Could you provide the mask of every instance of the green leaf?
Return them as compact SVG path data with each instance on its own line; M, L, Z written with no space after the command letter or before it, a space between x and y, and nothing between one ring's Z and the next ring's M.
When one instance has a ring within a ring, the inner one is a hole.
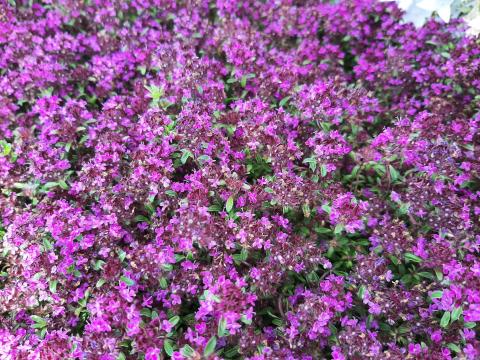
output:
M331 229L323 227L315 227L314 230L317 234L327 234L331 233Z
M242 257L242 261L246 261L248 258L248 250L246 248L242 248L241 253Z
M140 66L137 66L137 70L142 74L140 75L145 75L147 70L146 66L142 65L138 65Z
M389 257L393 264L398 266L400 263L399 259L396 257L392 255L390 256Z
M331 257L334 253L335 252L335 248L331 246L330 246L327 251L326 255L327 257Z
M435 276L429 272L418 272L417 275L418 275L425 278L432 280L436 279L435 278Z
M96 271L101 270L103 266L105 263L106 262L100 259L98 260L96 260L93 266L93 269Z
M208 290L205 290L203 294L200 296L200 300L210 299L220 304L221 300L217 295L213 294Z
M119 258L122 263L126 257L127 253L125 251L121 250L119 250L118 253Z
M246 86L247 80L246 76L243 76L240 82L241 85L244 89Z
M239 347L237 344L236 346L225 351L225 353L223 354L225 358L233 358L239 355Z
M272 311L267 310L267 311L266 313L273 318L275 318L279 319L279 317L271 312Z
M246 261L248 258L248 250L242 248L241 252L238 254L233 254L232 256L234 260L237 264L237 265L242 262Z
M321 173L321 176L324 177L327 175L327 169L326 165L322 165L320 169Z
M165 352L168 356L172 356L174 351L174 349L172 345L172 341L168 339L164 341L164 348Z
M400 177L400 175L398 171L391 165L389 165L389 169L390 177L392 181L392 182L396 182Z
M421 263L423 260L419 257L411 253L406 253L405 255L405 259L411 262Z
M384 165L382 164L377 164L377 163L373 165L373 168L380 177L383 177L385 175L386 171L386 169Z
M137 222L145 222L149 223L150 221L151 220L147 217L143 215L136 215L134 219L136 223Z
M83 135L80 140L79 143L82 144L86 142L89 138L88 135Z
M360 285L359 291L358 289L357 295L359 298L363 300L366 290L366 288L363 284L361 287Z
M57 286L58 282L57 280L51 280L49 283L49 289L52 293L56 293Z
M68 190L69 188L68 184L63 180L59 180L58 183L60 187L64 190Z
M12 145L7 142L4 140L0 140L0 146L2 147L2 151L1 155L3 156L7 156L11 153Z
M305 218L310 218L311 212L310 208L308 203L306 203L302 205L302 210Z
M331 129L332 124L328 122L322 122L321 121L320 126L324 132L329 133Z
M121 276L120 279L120 281L124 282L127 286L132 286L136 283L133 280L125 276Z
M220 320L219 320L217 333L220 338L226 335L226 319L222 317L221 318Z
M309 168L310 168L312 172L315 172L317 165L317 159L314 157L309 157L304 160L303 163L309 164Z
M288 96L284 98L279 102L279 107L284 107L287 103L290 100L291 96Z
M200 156L199 156L197 160L201 163L202 163L202 164L211 159L211 157L207 155L202 155Z
M230 196L227 200L225 207L225 209L228 213L229 212L232 210L234 201L233 196Z
M443 291L439 290L435 291L433 291L430 295L430 297L431 299L442 298L443 294Z
M463 308L461 307L456 307L452 312L451 317L451 321L453 322L459 319L463 312Z
M220 205L216 204L209 206L208 209L209 212L220 212L222 209Z
M214 336L212 336L206 345L203 353L204 357L208 357L214 353L216 347L217 341L216 337Z
M471 329L475 327L476 327L476 323L474 322L468 322L464 323L464 328Z
M331 210L331 207L328 205L323 205L322 204L321 209L328 214L330 214Z
M169 319L169 321L173 326L177 325L180 320L180 317L178 316L173 316L173 317Z
M443 279L443 274L442 270L438 269L433 270L435 271L436 276L439 281L442 281Z
M53 247L51 243L48 239L44 238L43 241L43 246L45 250L45 251L49 251L53 249Z
M33 326L33 328L42 328L46 327L47 323L46 320L36 315L32 315L31 318L35 323Z
M163 278L160 278L159 282L160 286L162 289L166 289L168 288L168 284L166 278L162 277Z
M182 151L182 155L180 159L181 163L184 165L191 156L193 159L193 155L189 150L183 149Z
M403 334L407 333L411 331L411 328L410 328L406 326L402 326L398 327L398 332L399 334Z
M173 270L173 265L171 264L162 264L162 267L165 271L169 272Z
M283 327L283 321L280 319L272 319L272 323L276 326L279 327Z
M192 347L187 344L183 348L182 346L181 353L182 355L188 358L192 357L195 353L195 351Z
M158 101L164 94L164 89L158 86L154 85L149 85L151 86L145 86L145 88L149 91L149 95L152 99L154 101Z
M242 315L240 320L245 324L247 325L251 325L252 321L252 320L247 318L246 315Z
M339 223L339 224L336 225L334 230L334 234L341 234L345 227L344 224Z
M32 315L31 318L34 322L40 323L42 322L46 323L44 319L36 315Z
M170 189L168 190L167 191L166 189L165 194L171 197L175 197L177 194L176 192Z
M59 186L58 182L48 182L44 184L43 187L44 190L49 190L47 189L53 188Z
M251 73L244 75L241 80L240 83L243 88L245 88L246 84L248 79L253 78L256 76L255 74Z
M449 325L451 317L451 313L448 311L444 313L440 321L440 326L445 328Z
M242 254L233 254L232 257L237 265L238 265L242 262L244 261L243 258Z
M409 203L401 203L399 208L398 210L400 215L404 215L408 213L410 205Z
M140 312L141 315L149 318L151 317L151 310L147 308L143 308Z
M96 288L99 288L105 284L106 280L101 278L101 279L98 280L96 284Z
M461 353L461 350L459 346L453 343L449 343L448 345L447 343L447 347L453 351L457 353Z
M410 274L406 274L402 276L400 280L404 283L407 284L409 284L412 280L412 276Z

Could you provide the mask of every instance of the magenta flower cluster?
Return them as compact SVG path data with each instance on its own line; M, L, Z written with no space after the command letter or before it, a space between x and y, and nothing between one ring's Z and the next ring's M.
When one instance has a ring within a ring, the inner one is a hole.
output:
M322 1L316 0L130 0L1 1L0 15L0 360L247 359L251 360L480 359L480 39L466 36L461 20L446 24L434 16L421 29L404 22L396 3L367 0Z

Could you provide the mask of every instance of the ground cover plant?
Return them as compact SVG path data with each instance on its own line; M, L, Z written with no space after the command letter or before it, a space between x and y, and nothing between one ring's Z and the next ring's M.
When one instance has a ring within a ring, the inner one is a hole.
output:
M446 24L434 15L420 28L402 21L402 12L394 2L293 0L264 1L66 0L4 2L0 13L0 359L146 359L480 359L480 159L480 40L465 34L465 24L459 19Z

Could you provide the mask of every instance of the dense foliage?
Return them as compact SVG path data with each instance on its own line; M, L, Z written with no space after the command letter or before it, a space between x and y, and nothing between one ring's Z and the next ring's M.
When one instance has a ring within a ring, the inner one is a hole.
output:
M37 1L7 2L0 7L0 235L0 359L318 359L478 359L480 355L480 113L480 40L466 36L460 20L447 24L433 17L420 29L401 21L402 13L394 2L293 0L264 1L150 0Z

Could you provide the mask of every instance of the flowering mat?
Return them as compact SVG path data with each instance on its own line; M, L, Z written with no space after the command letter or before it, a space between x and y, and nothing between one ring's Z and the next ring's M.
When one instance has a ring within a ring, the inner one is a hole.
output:
M465 35L465 22L457 19L446 24L434 14L419 28L402 20L403 13L395 2L294 0L270 1L65 0L4 2L0 9L0 359L98 359L102 360L219 359L480 359L480 295L480 39Z

